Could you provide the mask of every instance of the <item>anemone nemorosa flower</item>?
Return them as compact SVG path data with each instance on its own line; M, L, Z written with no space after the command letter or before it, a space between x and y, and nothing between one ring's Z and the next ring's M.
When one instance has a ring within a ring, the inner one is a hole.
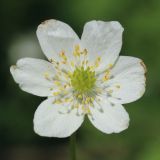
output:
M42 136L53 137L65 137L69 136L79 128L84 120L86 115L94 126L101 131L108 134L113 133L118 133L128 128L129 122L129 118L128 114L122 105L123 104L132 102L140 98L144 94L145 88L145 66L141 59L128 56L119 56L122 44L122 36L123 28L119 22L113 21L109 22L97 21L91 21L85 24L81 39L77 35L72 29L71 27L64 23L56 20L48 20L39 25L37 31L37 36L42 49L49 61L31 58L23 58L19 60L16 65L11 67L11 72L14 79L19 85L21 89L32 94L43 97L48 97L39 106L34 115L34 129L36 133Z

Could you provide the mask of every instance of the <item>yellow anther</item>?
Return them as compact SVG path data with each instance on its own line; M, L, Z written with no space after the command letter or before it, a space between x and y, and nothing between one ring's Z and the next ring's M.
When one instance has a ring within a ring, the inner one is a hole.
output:
M73 61L70 62L70 63L73 68L75 65Z
M64 91L64 87L62 86L61 85L58 89L61 91Z
M64 89L63 94L67 95L69 93L67 92L69 91L65 90Z
M87 49L84 49L83 52L84 55L87 55L88 53Z
M58 86L61 86L61 83L58 81L54 81L54 84Z
M87 112L85 113L90 114L91 114L90 108L88 106L87 108Z
M79 108L79 104L75 104L74 107L75 108Z
M98 67L100 65L101 57L97 57L95 61L95 67Z
M56 100L52 103L57 104L61 104L63 102L59 99Z
M82 109L85 114L90 114L91 113L89 107L88 107L84 105L82 105Z
M77 97L80 99L82 99L82 95L80 93Z
M60 94L60 92L53 92L53 95L56 96Z
M118 89L120 89L121 86L119 85L114 86Z
M102 81L107 81L108 79L107 75L106 77L105 75L102 79Z
M94 100L94 98L93 97L90 98L91 100L92 103Z
M86 64L85 63L85 61L82 61L82 65Z
M107 93L112 94L113 92L113 90L111 89L107 91L109 92Z
M89 104L89 101L85 100L84 103L85 104Z
M80 56L80 46L79 45L75 45L75 47L73 53L74 56Z
M99 57L98 56L97 61L101 61L101 57Z
M113 66L113 64L110 64L108 65L109 67L110 70Z
M63 51L61 51L60 54L61 57L65 56L65 52Z
M92 114L90 110L91 109L89 109L87 114L91 116L92 116Z
M67 58L64 51L63 50L60 54L60 56L63 60L62 63L65 64L66 64Z
M75 46L75 51L78 52L80 52L80 46L78 45Z
M52 63L55 63L55 60L52 58L48 60Z
M93 65L89 66L89 67L92 72L95 68L95 66L91 66Z
M105 79L108 80L109 80L109 75L105 75Z
M106 70L104 77L101 79L104 81L106 81L110 79L110 71L108 70Z
M48 81L50 77L49 78L49 73L48 72L44 72L44 76Z
M73 100L73 98L65 98L64 101L67 102L72 102Z
M67 84L62 87L67 88Z
M63 62L62 60L62 64L66 64L68 62L64 60Z
M106 75L110 74L110 72L111 71L107 70L105 72Z
M56 66L55 67L56 70L60 70L59 66L58 65Z
M91 98L89 97L87 97L86 100L89 104L91 100Z

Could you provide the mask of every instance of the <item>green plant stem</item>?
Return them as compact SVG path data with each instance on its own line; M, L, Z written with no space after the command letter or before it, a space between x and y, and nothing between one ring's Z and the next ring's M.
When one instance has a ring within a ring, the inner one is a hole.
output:
M76 133L73 133L70 137L70 160L76 160Z

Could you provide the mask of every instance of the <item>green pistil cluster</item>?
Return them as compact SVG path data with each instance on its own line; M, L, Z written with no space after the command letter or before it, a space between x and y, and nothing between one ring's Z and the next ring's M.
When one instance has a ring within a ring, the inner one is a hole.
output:
M86 93L92 90L95 84L96 80L95 76L95 72L91 71L89 67L86 69L83 68L85 67L79 67L81 68L76 68L71 76L71 84L75 91L80 92L78 93L82 94Z

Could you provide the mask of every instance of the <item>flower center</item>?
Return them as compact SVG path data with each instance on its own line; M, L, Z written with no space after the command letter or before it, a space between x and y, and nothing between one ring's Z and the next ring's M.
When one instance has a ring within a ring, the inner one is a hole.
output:
M94 105L94 101L97 100L97 93L101 93L100 92L96 83L97 79L97 74L96 76L95 69L99 67L101 62L101 58L100 56L96 57L95 61L89 62L88 59L88 53L87 49L81 49L79 45L76 45L73 52L73 59L70 59L65 53L65 51L61 51L59 55L59 61L55 61L54 59L50 59L50 61L54 66L55 69L57 73L54 77L50 77L50 75L46 71L44 75L46 79L50 81L54 80L54 84L53 88L50 88L51 91L53 96L55 96L55 100L52 102L55 104L62 104L69 103L68 110L67 108L67 113L74 109L77 109L77 115L81 115L81 111L85 114L91 114L90 109ZM103 77L104 81L107 81L109 77L109 72L107 72L104 78ZM70 70L66 70L67 67L72 69Z
M83 65L82 67L78 68L76 68L70 78L71 78L71 84L75 91L80 92L78 93L83 94L87 93L93 89L95 85L96 80L95 76L95 72L90 70L90 69L88 66L87 69L84 69Z

